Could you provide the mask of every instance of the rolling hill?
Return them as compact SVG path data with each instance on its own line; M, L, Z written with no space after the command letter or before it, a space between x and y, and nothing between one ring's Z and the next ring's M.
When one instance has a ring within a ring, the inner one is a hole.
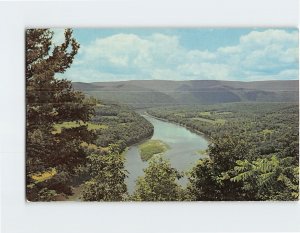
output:
M170 105L174 105L207 104L223 103L234 102L298 102L299 90L299 80L265 81L244 82L234 81L202 80L179 81L159 80L133 80L131 81L105 82L84 83L80 82L73 82L74 88L97 98L119 102L131 105L137 108Z

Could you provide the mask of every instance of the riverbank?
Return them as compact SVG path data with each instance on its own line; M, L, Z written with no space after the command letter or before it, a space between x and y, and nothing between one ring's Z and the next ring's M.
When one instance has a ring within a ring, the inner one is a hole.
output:
M154 126L154 133L151 140L157 140L161 141L169 146L169 149L163 153L163 156L170 161L172 167L176 169L180 172L185 172L190 170L195 164L195 162L202 158L207 157L204 155L199 153L199 151L203 151L208 148L209 140L207 139L201 134L193 132L185 127L178 124L155 118L150 115L143 112L138 112L143 116ZM125 159L125 168L129 174L125 181L128 188L128 193L130 194L134 193L136 181L139 177L144 175L144 169L148 167L148 162L142 160L139 145L143 144L139 142L136 146L132 146L124 153ZM185 186L188 181L186 177L179 179L179 184Z
M186 124L181 124L175 121L172 121L164 118L160 118L155 116L151 114L146 111L144 112L142 113L144 114L139 113L143 116L143 115L147 115L158 120L164 121L165 122L174 124L185 128L191 132L203 137L209 142L210 142L214 139L204 133L200 131L194 129L190 127L185 125Z

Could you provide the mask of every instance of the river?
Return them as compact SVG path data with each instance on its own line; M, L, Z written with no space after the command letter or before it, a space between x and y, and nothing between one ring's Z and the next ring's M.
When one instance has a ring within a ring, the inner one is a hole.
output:
M195 134L183 127L176 124L163 121L155 118L148 115L141 115L151 122L154 127L154 133L151 139L156 139L160 140L169 145L170 149L165 152L164 157L170 160L172 167L173 167L180 171L186 171L193 167L193 166L198 159L206 156L199 154L199 150L203 150L207 149L208 145L208 141L202 136ZM126 151L125 156L126 161L125 164L125 168L129 173L128 177L126 180L127 185L129 194L132 194L135 188L135 182L138 177L143 175L143 169L147 167L147 162L143 162L141 159L138 144L132 146ZM179 180L180 185L184 185L187 183L187 179L184 177Z

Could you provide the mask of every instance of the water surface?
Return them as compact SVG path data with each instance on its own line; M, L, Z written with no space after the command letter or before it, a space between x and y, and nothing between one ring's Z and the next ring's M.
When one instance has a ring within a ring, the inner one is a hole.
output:
M179 125L163 121L155 118L148 115L141 115L151 122L154 127L154 133L151 139L156 139L160 140L169 145L170 149L167 150L164 155L166 158L170 160L172 166L180 171L186 171L193 167L194 163L200 158L205 156L196 152L207 149L208 145L208 141L202 136L196 134ZM135 182L138 177L143 175L143 169L147 167L147 162L143 162L141 159L139 150L138 145L134 145L129 148L125 155L126 160L125 165L126 170L129 172L128 178L126 179L126 183L128 188L128 192L131 194L133 193L135 186ZM180 182L183 186L187 182L186 178L181 178Z

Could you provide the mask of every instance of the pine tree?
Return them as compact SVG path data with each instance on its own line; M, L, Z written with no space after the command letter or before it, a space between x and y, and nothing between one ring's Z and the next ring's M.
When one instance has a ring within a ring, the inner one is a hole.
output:
M85 122L90 118L93 113L93 107L85 98L83 93L74 90L70 80L54 78L56 73L63 73L70 67L79 48L79 43L73 38L71 29L66 29L64 41L61 45L54 45L52 41L53 33L48 29L28 29L26 32L26 67L25 75L26 81L26 161L27 183L27 198L33 200L40 200L38 193L46 188L57 192L68 193L70 190L67 185L74 169L79 164L83 162L86 156L80 145L83 141L92 141L93 135L87 131L86 126L68 129L63 129L61 133L57 134L53 134L54 125L60 123L72 121ZM45 171L56 168L55 180L38 183L34 182L31 178L32 174Z

